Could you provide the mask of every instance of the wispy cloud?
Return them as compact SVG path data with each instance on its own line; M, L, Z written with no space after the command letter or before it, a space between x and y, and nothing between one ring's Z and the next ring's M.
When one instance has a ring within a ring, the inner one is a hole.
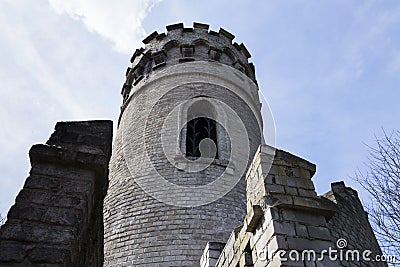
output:
M69 120L83 120L104 118L113 119L117 117L120 101L119 94L126 66L129 61L129 57L111 50L109 41L99 35L88 32L84 25L64 16L57 15L47 2L33 3L27 0L0 2L0 39L0 120L3 126L0 132L0 169L2 173L0 192L0 213L4 214L13 202L29 171L28 149L32 144L45 142L51 133L56 121ZM137 48L132 44L131 51Z
M146 34L143 28L142 23L145 18L151 9L159 0L137 0L103 1L89 0L85 1L73 0L68 1L58 0L49 0L49 3L58 14L66 13L74 19L82 21L89 30L97 33L109 40L112 41L117 51L125 53L131 53L133 47L137 47L141 46L141 40Z
M324 79L324 85L332 87L344 86L361 79L362 76L371 76L372 69L375 75L386 72L389 73L397 70L398 62L398 56L399 52L397 48L399 37L393 34L397 31L400 20L400 8L389 8L385 6L378 5L375 1L367 1L354 10L354 11L337 48L338 55L336 64L332 64L334 68L331 70L331 74Z
M2 34L2 41L9 44L10 51L14 56L14 63L20 68L20 76L16 79L20 79L24 77L29 77L35 80L30 83L38 83L39 87L35 90L37 94L45 94L58 104L58 107L62 107L67 112L75 117L77 117L90 113L72 97L69 89L61 83L57 81L57 69L47 63L39 53L31 38L31 34L25 28L20 25L14 25L10 28L8 23L0 19L0 31ZM25 94L26 90L8 90L4 92L11 95L7 96L10 97L19 98L19 94ZM3 80L4 82L8 80Z

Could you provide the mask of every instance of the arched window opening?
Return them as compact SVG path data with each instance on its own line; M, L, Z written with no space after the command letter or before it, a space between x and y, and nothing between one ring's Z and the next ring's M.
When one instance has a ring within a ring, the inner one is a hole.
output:
M213 157L215 150L215 156L214 158L218 159L217 125L216 118L216 112L214 106L208 101L202 97L203 99L196 101L188 108L187 113L187 117L185 145L185 153L187 157L191 157L198 158L201 156L206 157ZM203 152L204 154L201 153L200 148L200 143L206 138L211 139L206 142L202 143Z
M186 146L186 155L190 157L197 157L197 158L201 156L200 149L200 143L203 139L207 138L211 139L214 143L217 150L217 138L216 123L214 119L203 117L199 117L191 120L187 123ZM212 155L212 150L213 148L210 143L206 148L206 155ZM215 158L218 158L218 151L216 150Z

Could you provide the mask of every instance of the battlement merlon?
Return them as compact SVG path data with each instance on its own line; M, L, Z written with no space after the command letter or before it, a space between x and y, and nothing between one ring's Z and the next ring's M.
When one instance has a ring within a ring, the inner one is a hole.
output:
M163 33L153 32L143 40L145 47L136 49L131 58L132 66L127 69L126 74L126 79L121 92L125 101L132 87L139 83L142 78L158 69L168 66L190 61L215 61L232 67L243 73L256 84L255 69L254 64L248 61L251 55L243 43L239 44L233 41L234 35L222 28L217 32L209 29L209 25L200 23L194 22L192 28L185 28L183 23L179 23L166 26L167 32Z

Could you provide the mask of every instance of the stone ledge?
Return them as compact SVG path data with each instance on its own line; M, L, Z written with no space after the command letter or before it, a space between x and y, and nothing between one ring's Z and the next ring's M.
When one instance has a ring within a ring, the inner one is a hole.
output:
M313 198L298 196L291 196L286 194L278 193L267 193L261 201L260 206L265 210L271 207L300 210L307 211L311 213L320 214L324 216L328 220L335 214L336 210L336 205L329 200L323 197L319 197Z
M311 177L315 174L316 170L316 165L302 158L285 151L277 149L276 148L275 158L273 164L274 165L279 166L283 166L298 167L302 169L306 170L310 173Z
M30 159L32 165L36 163L47 163L67 165L72 165L81 167L85 169L92 169L96 171L105 171L108 160L108 158L105 154L98 150L94 149L91 151L87 150L83 151L79 148L77 150L65 149L59 146L50 145L42 144L37 144L32 146L29 152Z

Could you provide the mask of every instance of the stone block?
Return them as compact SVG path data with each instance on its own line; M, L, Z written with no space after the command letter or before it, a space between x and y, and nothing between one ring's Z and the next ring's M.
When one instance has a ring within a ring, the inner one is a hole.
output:
M310 237L323 240L331 240L331 234L328 228L326 227L320 227L312 226L308 226L308 232Z

